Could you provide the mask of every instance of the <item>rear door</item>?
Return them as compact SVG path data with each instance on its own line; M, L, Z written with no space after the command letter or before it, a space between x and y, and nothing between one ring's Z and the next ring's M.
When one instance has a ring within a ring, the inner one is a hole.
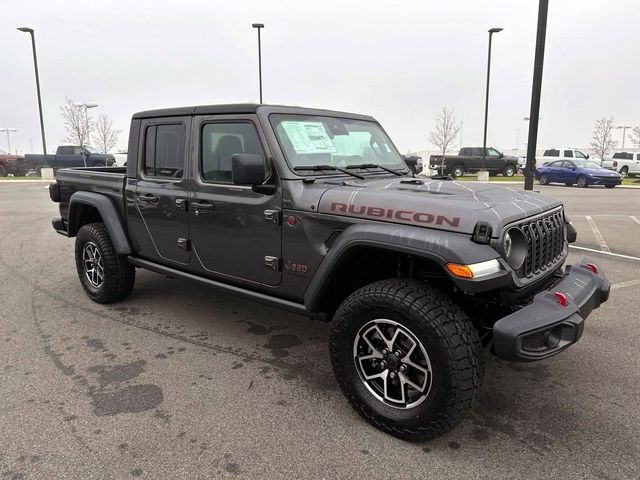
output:
M189 209L192 247L198 263L204 274L237 283L276 285L280 283L281 231L280 215L282 200L281 188L271 195L254 192L251 187L234 185L232 181L232 156L237 153L258 154L267 159L271 156L261 131L254 115L216 115L194 117L194 141L198 147L196 157L192 163L193 173L192 196ZM275 182L275 171L271 171L271 182Z
M164 119L153 119L143 120L141 126L138 167L138 178L134 198L134 203L137 220L129 221L130 228L134 230L133 235L139 243L137 247L139 256L173 266L187 265L190 260L187 204L189 187L188 166L189 134L191 121L191 117L172 117Z

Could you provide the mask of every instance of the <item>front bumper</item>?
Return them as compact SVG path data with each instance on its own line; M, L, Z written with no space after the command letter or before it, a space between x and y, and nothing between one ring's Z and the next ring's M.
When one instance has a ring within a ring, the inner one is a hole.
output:
M593 261L585 257L576 265L567 267L564 279L551 289L538 293L530 304L496 322L493 328L494 353L505 360L526 362L540 360L559 353L578 341L583 333L584 321L592 311L608 300L611 284L602 272L595 273L589 265L594 265ZM568 303L563 307L560 299L563 294Z
M588 183L591 185L614 185L616 186L622 184L622 177L611 177L605 176L607 177L601 176L603 177L588 177Z

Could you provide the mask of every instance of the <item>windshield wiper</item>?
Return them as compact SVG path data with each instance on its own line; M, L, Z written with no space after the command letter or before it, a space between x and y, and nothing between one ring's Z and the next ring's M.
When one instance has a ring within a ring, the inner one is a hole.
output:
M313 165L311 166L298 166L294 167L294 171L308 170L317 171L335 170L349 175L361 179L365 179L365 177L356 173L350 171L342 168L330 165Z
M371 164L350 165L345 168L350 169L362 169L379 168L388 172L399 176L403 176L404 174L405 173L395 170L391 169L381 165L375 164L373 164L369 163Z

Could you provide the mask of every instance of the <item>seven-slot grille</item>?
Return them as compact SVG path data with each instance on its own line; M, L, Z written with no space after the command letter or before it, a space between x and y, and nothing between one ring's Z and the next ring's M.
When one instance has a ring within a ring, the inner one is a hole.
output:
M518 225L524 235L527 242L527 253L526 258L522 266L517 272L519 277L531 277L538 274L552 266L560 259L564 251L565 239L565 223L563 210L560 209L553 212L530 220L526 220Z

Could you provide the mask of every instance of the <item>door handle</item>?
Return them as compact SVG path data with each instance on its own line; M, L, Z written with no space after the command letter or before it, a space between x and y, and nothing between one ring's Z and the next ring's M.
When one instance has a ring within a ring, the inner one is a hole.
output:
M146 203L154 204L158 203L159 199L158 197L152 194L146 194L144 195L138 195L138 199Z
M191 207L194 211L194 215L199 215L201 213L205 213L211 211L213 211L215 208L213 204L208 202L191 202Z

